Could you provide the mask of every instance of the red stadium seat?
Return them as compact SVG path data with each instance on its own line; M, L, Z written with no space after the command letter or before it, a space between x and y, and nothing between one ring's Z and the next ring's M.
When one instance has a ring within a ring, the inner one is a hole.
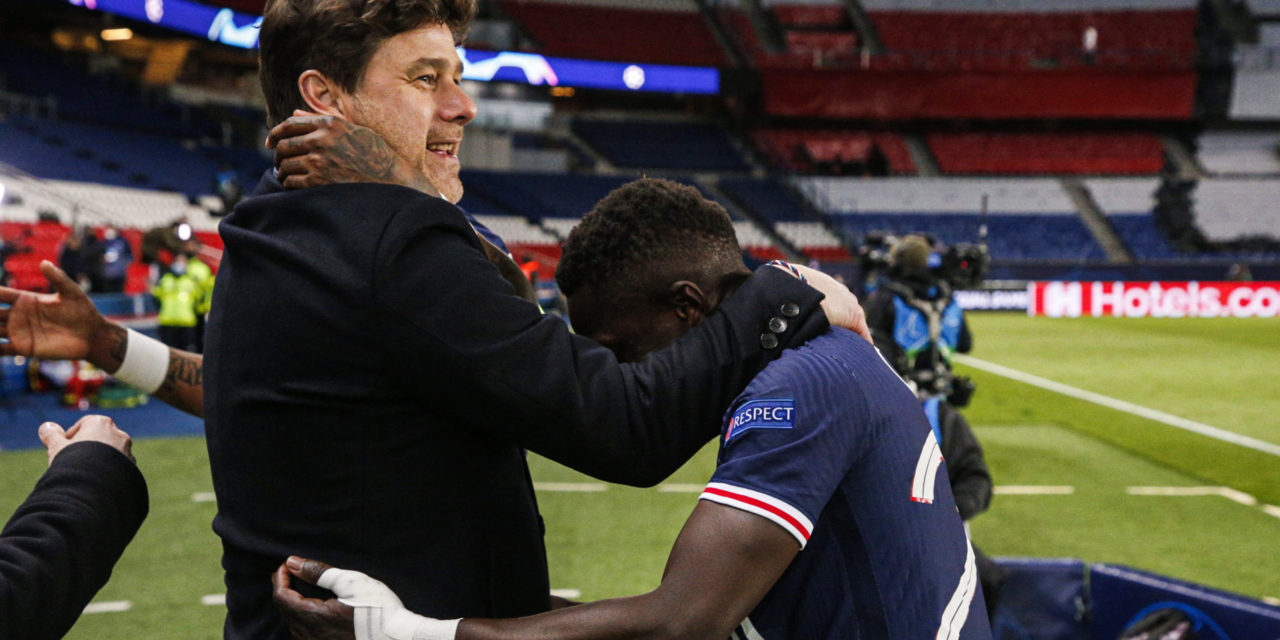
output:
M827 29L836 29L847 28L849 24L848 14L843 6L838 4L823 5L803 4L774 5L772 11L779 24L786 28Z
M1163 145L1156 135L1141 133L1074 133L995 134L989 133L937 134L928 136L928 143L944 173L955 174L1155 174L1163 167Z
M795 171L806 172L814 170L814 163L828 163L841 160L849 162L866 162L870 157L873 145L878 147L887 159L891 173L906 174L915 173L915 165L905 144L899 136L890 133L822 130L791 130L771 129L754 131L750 136L756 145L775 166Z
M992 56L1015 54L1027 64L1051 61L1056 64L1142 66L1153 60L1178 61L1189 66L1197 49L1195 33L1197 14L1195 10L1120 10L1115 11L993 12L874 11L870 14L886 47L891 51L931 53L942 64L954 64L957 57L969 57L979 61ZM1096 51L1089 55L1083 50L1084 32L1091 27L1097 32Z
M657 63L683 65L727 66L728 59L699 12L631 9L578 4L516 0L505 0L502 6L541 45L540 52L551 55L592 59Z

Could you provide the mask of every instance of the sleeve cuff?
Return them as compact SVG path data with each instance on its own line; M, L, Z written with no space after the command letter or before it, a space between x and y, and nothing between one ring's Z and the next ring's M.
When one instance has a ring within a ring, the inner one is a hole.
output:
M812 533L813 525L809 518L793 506L768 494L723 483L713 482L708 484L699 498L755 514L772 521L780 526L797 540L801 549L805 547Z

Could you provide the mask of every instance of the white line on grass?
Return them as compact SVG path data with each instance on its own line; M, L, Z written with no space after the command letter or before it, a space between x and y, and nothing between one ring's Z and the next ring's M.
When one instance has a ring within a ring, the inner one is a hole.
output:
M1272 505L1264 505L1262 509L1267 514L1275 517L1280 518L1280 507Z
M1043 486L1021 485L998 485L994 487L994 493L998 495L1069 495L1074 494L1075 490L1074 486Z
M706 488L706 484L692 484L671 483L667 484L659 485L658 491L665 493L700 493Z
M1144 486L1140 487L1126 487L1126 493L1130 495L1155 496L1220 496L1246 506L1255 506L1259 503L1254 496L1228 487L1218 486Z
M103 602L97 602L88 604L83 610L83 614L92 614L128 611L132 606L131 601L105 601Z
M1159 422L1184 430L1280 457L1280 445L1256 439L1233 432L1085 390L969 356L956 355L956 362L1021 382Z
M552 492L603 492L608 489L604 484L594 483L543 482L534 482L534 490Z
M216 497L214 492L198 492L192 494L191 499L194 502L201 503L212 502L216 502Z
M223 594L210 594L201 597L201 604L207 606L225 606L226 602L226 596L224 592Z
M1167 487L1155 486L1144 486L1142 487L1127 487L1125 492L1130 495L1153 496L1220 496L1246 506L1256 506L1258 502L1256 498L1246 493L1223 486L1171 486Z
M577 589L550 589L550 595L568 599L574 599L582 597L581 591Z

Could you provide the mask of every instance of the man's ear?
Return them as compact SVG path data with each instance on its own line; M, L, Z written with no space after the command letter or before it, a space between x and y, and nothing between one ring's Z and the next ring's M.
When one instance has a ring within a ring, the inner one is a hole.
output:
M342 107L342 96L345 95L337 84L322 73L314 69L309 69L300 74L298 81L299 92L311 111L326 115L345 116Z
M695 326L701 322L709 312L707 308L707 297L697 284L687 280L673 283L668 291L668 298L678 319L689 327Z

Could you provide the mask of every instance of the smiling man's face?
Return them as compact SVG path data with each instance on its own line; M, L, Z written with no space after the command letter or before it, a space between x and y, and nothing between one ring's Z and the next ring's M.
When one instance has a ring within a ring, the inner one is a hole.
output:
M476 116L476 105L460 88L462 64L456 52L453 35L444 24L435 24L400 33L384 41L371 57L358 87L342 110L351 121L374 130L401 156L419 169L447 200L456 203L464 191L459 178L460 164L457 153L463 134L463 127Z

